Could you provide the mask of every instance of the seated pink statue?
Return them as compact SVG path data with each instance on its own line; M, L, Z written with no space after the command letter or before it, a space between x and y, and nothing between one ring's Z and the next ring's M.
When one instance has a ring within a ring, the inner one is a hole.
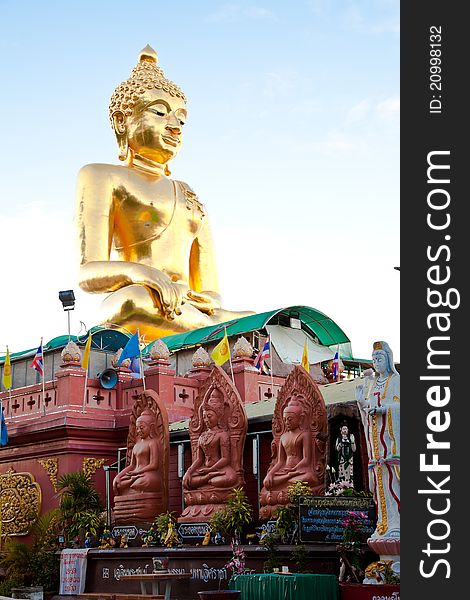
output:
M197 457L183 478L183 489L188 490L200 489L205 486L228 488L234 486L238 481L238 477L232 465L231 446L230 437L226 426L222 426L224 414L224 398L219 390L214 389L207 401L203 406L202 415L204 430L200 435L197 444Z
M136 432L138 439L132 450L130 464L117 474L113 483L113 489L115 494L120 496L134 493L158 491L161 489L162 481L159 469L158 442L156 432L156 423L155 416L149 409L145 409L136 420Z
M168 510L169 433L168 422L168 417L165 406L155 391L148 390L134 396L135 400L130 419L127 443L126 465L124 469L117 474L113 482L114 500L114 514L115 522L119 524L145 522L152 522L156 515Z
M326 406L318 387L310 375L301 367L295 367L286 380L278 395L274 411L272 428L273 434L271 462L264 480L260 496L260 519L271 519L276 517L276 511L278 507L289 503L288 494L288 487L298 481L308 484L315 495L323 494L326 456L327 422Z
M293 398L283 411L283 418L285 426L285 431L280 437L276 462L269 471L263 483L266 490L274 490L283 489L295 481L305 482L312 486L316 485L317 481L312 469L312 463L313 451L311 434L307 429L303 429L305 414L301 404Z
M244 485L244 476L242 462L243 450L247 427L247 420L243 403L235 386L220 367L215 367L202 386L194 402L194 410L189 427L192 456L192 462L183 479L183 485L185 508L179 520L181 522L208 522L214 512L224 510L224 504L231 491L236 487Z

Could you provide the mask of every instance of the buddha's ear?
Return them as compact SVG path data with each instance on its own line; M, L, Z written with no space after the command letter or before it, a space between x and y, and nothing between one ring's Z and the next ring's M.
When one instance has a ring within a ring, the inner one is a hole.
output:
M126 118L123 112L117 109L112 115L112 119L113 127L118 145L119 151L119 160L124 161L127 159L128 151L128 138L127 133Z

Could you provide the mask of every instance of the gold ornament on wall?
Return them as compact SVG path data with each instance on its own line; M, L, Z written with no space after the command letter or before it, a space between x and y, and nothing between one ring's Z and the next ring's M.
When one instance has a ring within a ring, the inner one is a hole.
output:
M28 534L32 526L39 516L41 507L41 489L31 473L16 473L13 469L9 469L6 473L0 475L0 517L2 525L1 536L23 536Z
M50 457L43 459L38 459L38 461L44 469L49 476L51 482L55 492L59 491L57 490L58 473L58 465L59 459L55 457Z
M82 470L85 475L91 478L94 473L103 466L105 462L105 458L99 458L85 457L83 459Z

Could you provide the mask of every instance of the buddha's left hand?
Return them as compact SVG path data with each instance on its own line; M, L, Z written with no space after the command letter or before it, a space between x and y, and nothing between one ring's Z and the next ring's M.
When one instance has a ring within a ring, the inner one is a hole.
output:
M197 292L189 289L186 294L187 302L202 312L212 315L216 309L221 308L220 302L215 298L208 293L202 292Z

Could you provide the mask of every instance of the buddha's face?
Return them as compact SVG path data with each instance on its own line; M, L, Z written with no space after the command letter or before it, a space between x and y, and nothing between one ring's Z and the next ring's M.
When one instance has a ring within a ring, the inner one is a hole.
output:
M211 429L217 426L218 420L216 413L213 410L209 409L205 409L203 412L203 420L206 427L206 428Z
M373 352L372 356L373 362L373 366L375 370L378 374L383 376L388 373L389 369L388 361L387 356L383 351L378 350Z
M176 156L182 144L182 131L187 115L185 102L180 98L174 97L159 89L153 89L146 92L136 105L131 116L126 118L126 124L128 144L131 151L159 164L164 164Z
M300 426L301 418L301 412L296 410L288 408L284 410L283 415L284 420L287 430L292 431L296 429Z
M346 426L342 426L340 431L341 431L342 438L343 437L347 437L348 435L348 426L344 425Z
M152 422L151 420L144 417L139 417L136 421L136 430L137 434L141 439L145 439L149 437L151 432Z

